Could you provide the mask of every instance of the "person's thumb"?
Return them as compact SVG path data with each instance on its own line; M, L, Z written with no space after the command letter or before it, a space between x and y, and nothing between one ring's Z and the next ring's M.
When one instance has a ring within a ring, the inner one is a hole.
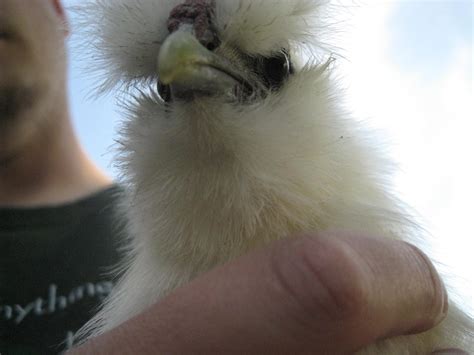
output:
M363 236L352 233L333 232L279 242L269 251L266 289L262 294L274 295L267 303L274 304L274 309L267 311L276 319L286 319L287 330L281 329L295 335L295 342L324 353L351 352L385 337L421 332L431 328L446 316L448 304L447 295L441 280L429 259L415 247L401 241Z

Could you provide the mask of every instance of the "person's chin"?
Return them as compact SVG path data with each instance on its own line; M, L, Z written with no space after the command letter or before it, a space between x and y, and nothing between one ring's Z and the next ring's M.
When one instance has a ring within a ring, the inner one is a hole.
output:
M21 85L2 85L0 84L0 122L6 122L18 120L22 115L24 113L32 108L35 103L37 95L35 89Z

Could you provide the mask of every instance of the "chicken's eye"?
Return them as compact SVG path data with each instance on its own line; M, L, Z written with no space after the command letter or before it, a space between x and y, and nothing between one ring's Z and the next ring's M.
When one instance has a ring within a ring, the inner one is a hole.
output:
M166 103L170 102L171 100L171 89L169 85L165 85L159 81L158 81L157 85L158 93L161 99Z
M275 90L280 88L291 72L291 65L289 57L286 53L282 51L277 55L273 57L264 58L262 65L262 72L264 80L268 88L272 90Z

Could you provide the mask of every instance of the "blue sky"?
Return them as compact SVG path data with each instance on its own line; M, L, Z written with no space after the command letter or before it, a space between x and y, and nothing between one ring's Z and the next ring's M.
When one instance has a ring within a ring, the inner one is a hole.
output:
M390 53L396 63L408 71L414 70L421 71L426 79L436 75L436 71L444 70L449 62L450 56L455 48L457 41L462 40L472 42L472 14L473 6L470 0L421 1L406 1L400 2L391 15L387 25L390 29Z
M396 178L396 186L405 200L419 211L428 228L435 238L433 255L452 266L460 279L455 281L463 296L472 301L474 286L472 251L474 247L474 236L471 228L474 172L472 153L474 149L473 77L473 2L469 0L401 0L395 1L373 0L357 0L362 5L354 14L354 24L341 46L346 49L341 67L348 91L348 102L356 117L366 119L369 124L385 132L393 144L391 153L402 169ZM116 175L111 165L113 158L111 151L120 117L112 96L102 97L96 101L87 99L95 83L79 69L90 64L76 61L76 53L71 53L70 91L73 118L80 138L86 149L97 163L111 174ZM77 4L80 0L65 0L66 5Z

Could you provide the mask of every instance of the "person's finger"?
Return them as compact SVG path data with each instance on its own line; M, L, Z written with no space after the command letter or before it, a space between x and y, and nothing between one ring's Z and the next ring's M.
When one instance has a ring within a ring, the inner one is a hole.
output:
M131 343L135 345L132 352L144 354L160 352L170 353L295 353L308 351L334 354L351 352L386 336L404 334L428 329L441 320L446 312L447 301L443 286L432 265L424 255L415 248L403 242L384 239L375 239L347 233L321 234L313 236L282 240L267 248L255 251L204 275L174 292L146 312L131 320L95 342L99 353L104 353L103 344L114 343L110 353L125 349Z
M458 349L444 349L442 350L438 350L434 352L431 353L431 355L469 355L468 353L462 350Z

